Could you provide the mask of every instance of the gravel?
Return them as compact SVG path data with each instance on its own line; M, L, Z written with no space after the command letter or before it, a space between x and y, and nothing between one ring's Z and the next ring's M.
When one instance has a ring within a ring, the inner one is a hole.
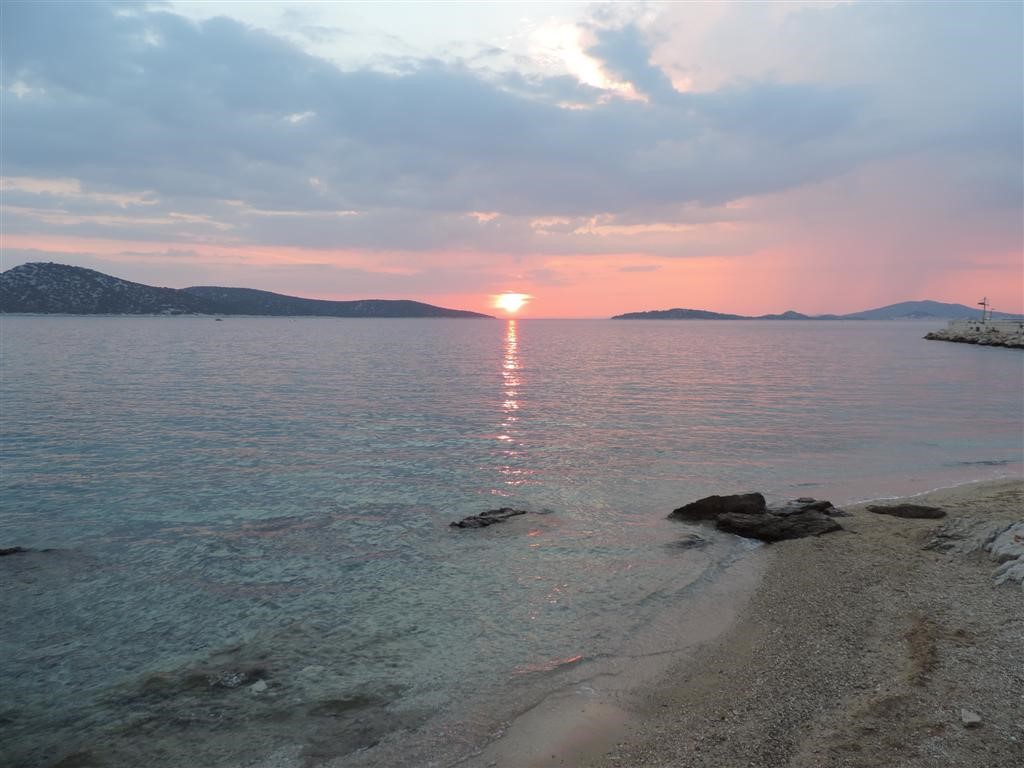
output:
M631 734L592 766L781 767L877 766L995 768L1024 765L1024 591L1016 584L995 585L991 579L995 563L983 554L967 555L923 549L938 527L936 520L903 519L869 514L863 506L847 508L846 531L770 545L766 575L735 625L642 695L634 706ZM1024 480L1003 480L934 492L910 500L943 508L950 517L1010 522L1024 518ZM960 711L977 713L981 721L966 728Z

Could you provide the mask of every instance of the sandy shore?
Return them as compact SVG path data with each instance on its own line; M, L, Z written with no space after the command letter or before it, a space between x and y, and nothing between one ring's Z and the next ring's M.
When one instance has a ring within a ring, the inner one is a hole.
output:
M643 682L609 708L594 707L589 718L579 705L545 713L544 721L566 725L549 733L531 727L519 740L492 745L477 764L493 766L670 766L684 768L872 766L1014 768L1024 765L1024 592L1018 584L993 585L994 564L985 554L963 555L922 549L944 522L965 517L993 521L1024 520L1024 480L1005 480L963 486L914 497L912 502L940 506L950 514L946 520L901 519L870 513L861 505L849 506L843 532L770 545L753 554L764 574L728 627L689 653L668 673ZM981 725L966 727L961 709L979 714Z

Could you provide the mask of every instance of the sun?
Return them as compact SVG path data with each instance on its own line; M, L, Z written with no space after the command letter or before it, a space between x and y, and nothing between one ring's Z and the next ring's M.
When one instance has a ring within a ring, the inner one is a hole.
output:
M509 313L514 314L526 304L533 296L519 293L504 293L494 297L494 306Z

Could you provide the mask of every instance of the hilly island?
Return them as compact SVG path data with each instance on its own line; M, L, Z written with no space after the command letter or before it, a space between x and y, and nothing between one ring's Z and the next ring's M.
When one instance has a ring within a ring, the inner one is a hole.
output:
M249 288L196 286L178 289L152 286L125 280L92 269L56 263L33 262L20 265L0 273L0 313L65 314L184 315L311 316L349 318L493 318L489 315L470 311L446 308L416 301L373 299L338 301L302 298ZM978 317L979 309L959 304L924 300L904 302L847 314L809 315L794 311L753 316L685 308L631 312L612 316L614 320L826 320L961 319ZM990 317L1006 319L1014 316L993 311Z
M624 313L610 318L616 320L826 320L843 320L966 319L980 317L980 309L954 303L946 303L928 300L902 302L873 309L846 314L807 315L792 310L777 314L749 316L694 309L678 308ZM990 312L992 318L1009 319L1015 316L999 312Z
M444 308L416 301L375 299L348 301L335 301L300 298L254 289L200 286L177 289L151 286L124 280L94 270L62 264L36 262L14 267L0 274L0 313L171 315L187 314L273 316L311 316L353 318L488 318L492 316L469 311Z

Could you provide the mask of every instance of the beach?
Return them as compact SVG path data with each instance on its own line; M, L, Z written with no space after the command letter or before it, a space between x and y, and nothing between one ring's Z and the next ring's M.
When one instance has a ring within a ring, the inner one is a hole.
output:
M984 524L1024 519L1024 482L1016 478L948 488L913 497L912 503L939 506L949 514L944 520L899 518L868 512L865 503L846 507L851 516L842 518L843 532L767 545L750 556L763 575L732 608L734 619L721 633L686 654L658 679L615 697L615 707L594 705L592 718L581 715L578 699L566 720L572 725L544 744L492 746L480 764L494 766L556 765L625 766L972 766L991 768L1024 765L1024 593L1018 583L994 584L990 555L924 549L941 526L967 517Z

